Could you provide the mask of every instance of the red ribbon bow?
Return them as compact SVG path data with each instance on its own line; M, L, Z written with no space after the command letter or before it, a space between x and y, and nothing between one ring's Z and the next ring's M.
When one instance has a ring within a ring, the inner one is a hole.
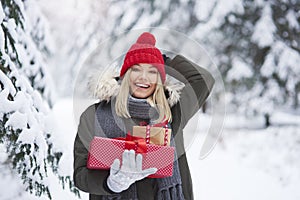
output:
M125 149L131 150L131 149L135 150L136 153L147 153L147 148L146 143L147 145L145 138L144 138L133 136L128 133L126 136L126 138L114 138L120 140L124 140L125 142Z

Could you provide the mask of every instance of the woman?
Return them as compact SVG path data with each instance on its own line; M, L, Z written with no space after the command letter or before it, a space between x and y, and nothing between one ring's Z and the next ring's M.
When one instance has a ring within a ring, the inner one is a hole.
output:
M184 148L183 135L183 129L189 120L202 106L209 94L215 81L209 72L179 55L172 59L162 55L160 51L155 47L155 38L151 33L145 32L138 38L136 43L132 45L125 57L120 73L120 80L106 74L91 82L90 87L100 102L87 108L81 116L74 147L74 178L75 184L80 190L90 193L90 200L121 199L158 200L162 199L167 200L193 199L192 182ZM176 147L176 159L173 164L173 176L164 178L147 178L147 176L156 172L155 168L141 170L142 157L139 153L137 156L133 150L124 150L121 164L117 158L109 170L91 170L86 167L89 146L90 142L95 135L109 138L124 137L127 131L131 131L133 125L145 124L157 124L167 120L172 131L171 145ZM175 83L170 85L166 78L166 72L185 85Z

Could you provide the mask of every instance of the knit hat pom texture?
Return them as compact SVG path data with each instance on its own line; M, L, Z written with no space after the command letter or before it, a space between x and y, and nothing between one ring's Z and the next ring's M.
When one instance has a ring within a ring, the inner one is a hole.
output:
M155 37L151 34L147 32L146 32L139 36L138 40L137 38L137 43L144 44L148 44L152 46L155 46L156 42L156 41Z

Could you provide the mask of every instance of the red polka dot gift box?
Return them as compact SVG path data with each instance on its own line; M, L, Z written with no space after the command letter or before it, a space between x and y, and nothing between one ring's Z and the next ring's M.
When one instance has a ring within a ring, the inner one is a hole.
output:
M89 152L87 163L87 168L96 170L99 169L108 170L112 164L117 157L121 162L122 158L122 154L125 149L133 149L137 153L141 153L143 156L143 169L151 168L154 167L158 169L156 173L148 177L153 178L160 178L165 177L172 176L173 171L173 167L175 148L170 146L164 146L152 144L147 144L145 138L140 138L129 135L125 138L121 138L113 139L101 137L94 137L90 143Z

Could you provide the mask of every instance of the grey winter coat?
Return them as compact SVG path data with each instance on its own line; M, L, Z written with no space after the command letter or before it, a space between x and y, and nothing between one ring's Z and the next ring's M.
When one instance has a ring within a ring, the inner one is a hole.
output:
M210 73L206 70L189 61L184 57L178 54L173 60L168 59L166 62L166 70L167 74L175 78L184 84L184 87L178 87L178 85L172 85L166 86L168 100L170 105L173 119L171 124L172 130L172 134L175 134L176 149L179 156L179 165L185 199L189 200L193 199L192 181L184 147L183 130L189 120L201 107L207 98L214 84L214 79ZM109 170L90 170L86 168L86 165L88 154L89 143L94 136L95 105L92 105L84 111L81 116L77 134L74 145L74 181L76 186L81 190L90 194L90 200L100 200L102 195L112 195L115 194L107 188L106 181L109 174ZM136 183L139 200L154 200L156 192L154 183L152 179L146 178ZM109 97L100 95L99 99L105 101ZM112 86L110 86L112 91L113 90Z

